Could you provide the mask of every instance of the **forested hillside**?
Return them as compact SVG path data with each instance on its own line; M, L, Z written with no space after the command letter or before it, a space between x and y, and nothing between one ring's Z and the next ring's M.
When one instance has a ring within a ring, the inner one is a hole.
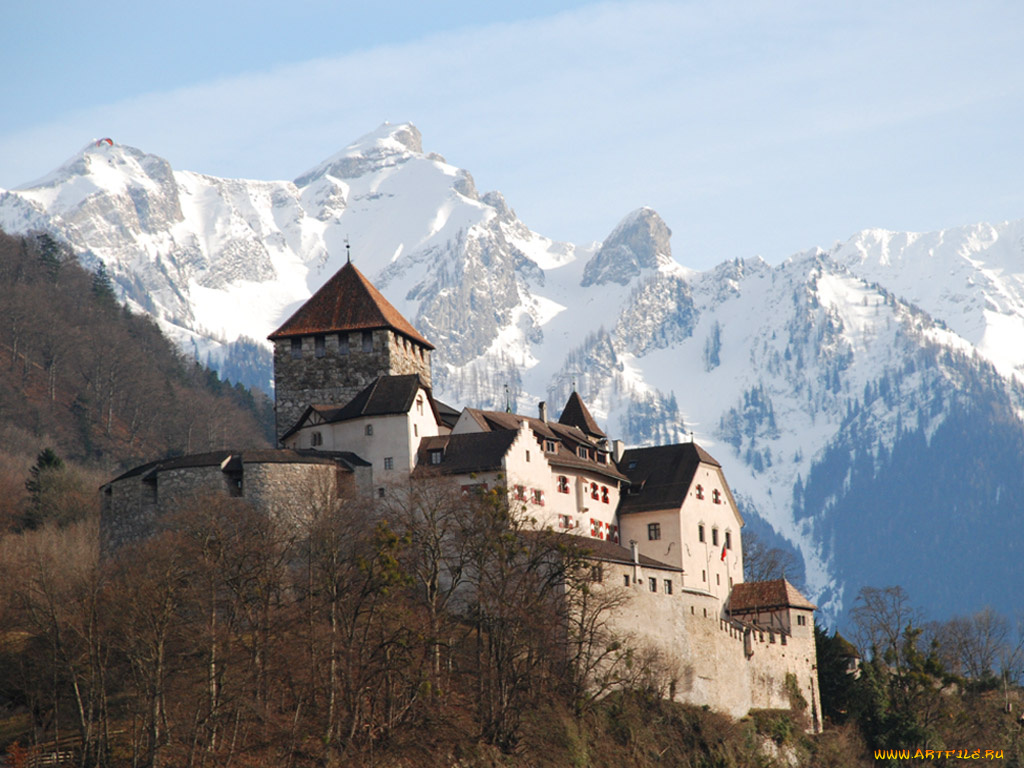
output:
M45 235L16 238L0 233L0 517L5 523L24 514L24 506L34 502L25 486L31 468L46 448L60 461L67 485L92 498L99 484L124 467L162 456L233 446L266 446L273 407L266 396L220 381L215 373L183 357L163 336L150 318L133 314L117 302L102 266L97 273L89 273L70 252Z

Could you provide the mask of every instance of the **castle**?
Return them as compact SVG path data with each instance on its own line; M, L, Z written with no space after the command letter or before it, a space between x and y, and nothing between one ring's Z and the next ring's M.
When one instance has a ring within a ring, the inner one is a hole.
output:
M281 519L300 514L311 482L329 478L341 492L383 497L414 476L443 477L465 493L500 488L539 525L587 538L589 556L600 563L602 587L628 590L630 597L611 619L616 629L658 650L673 667L676 699L740 717L757 708L787 708L801 699L814 731L819 727L820 710L813 623L814 606L787 581L743 582L742 519L719 463L695 442L629 450L604 434L578 394L573 392L555 421L541 402L535 416L467 408L457 411L432 397L430 344L352 264L348 263L273 333L277 449L210 453L155 462L133 469L104 486L101 529L105 549L146 534L161 514L198 492L243 497Z

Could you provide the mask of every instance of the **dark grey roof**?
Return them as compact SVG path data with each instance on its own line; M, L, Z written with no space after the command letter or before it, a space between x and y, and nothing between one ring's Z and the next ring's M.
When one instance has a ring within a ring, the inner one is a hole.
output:
M559 424L574 426L591 436L598 438L606 438L605 433L600 429L581 398L577 392L573 391L570 396L559 418Z
M153 476L160 472L184 468L221 467L228 471L236 471L246 464L279 463L312 464L335 464L348 471L352 471L359 466L370 466L370 464L352 452L280 449L254 449L252 450L225 450L168 458L147 463L136 467L115 478L113 482L141 475Z
M422 438L418 452L416 474L421 475L436 471L445 474L464 474L482 471L496 471L502 469L502 460L517 437L517 432L509 430L490 432L464 433ZM442 459L440 464L430 464L430 453L437 450L442 450Z
M462 412L438 400L433 400L441 424L442 424L450 429L453 428Z
M332 423L359 417L402 414L407 413L411 408L417 392L421 387L427 389L417 373L399 376L389 375L380 376L342 407L312 406L326 421Z
M406 414L411 409L417 392L422 387L426 392L428 401L434 413L436 422L440 424L442 421L429 387L423 381L418 374L384 375L377 378L343 406L310 404L291 429L282 436L281 440L285 440L307 424L315 413L323 423L336 423L362 417Z
M596 560L626 564L633 564L633 559L631 550L609 541L581 536L571 536L570 543L577 548L577 552L583 556ZM640 553L638 557L641 567L671 571L682 573L681 568L658 561Z
M681 506L689 489L698 466L703 462L720 468L719 463L698 445L693 442L663 446L631 449L624 452L619 468L626 474L630 483L630 490L621 496L619 512L625 513L677 508Z
M622 474L609 457L606 463L601 463L593 459L581 459L576 452L578 447L583 446L594 452L600 451L608 457L608 452L593 439L576 426L544 421L537 418L510 413L467 408L466 410L478 425L487 431L511 431L518 430L521 423L526 422L539 440L553 440L558 447L554 453L545 451L545 456L551 465L591 471L621 481L626 481L626 476Z

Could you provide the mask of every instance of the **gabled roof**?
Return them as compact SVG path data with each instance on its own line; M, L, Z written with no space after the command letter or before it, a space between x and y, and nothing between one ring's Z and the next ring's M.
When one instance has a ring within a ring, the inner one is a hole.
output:
M813 610L817 607L809 601L785 578L770 581L746 582L737 584L733 587L729 600L728 610L731 614L755 612L759 610L769 610L790 607L808 610Z
M559 424L574 426L591 436L598 438L606 438L605 434L598 426L595 420L586 407L582 399L577 392L573 391L568 400L559 418Z
M417 464L414 474L421 475L436 472L443 474L465 474L484 471L497 471L503 468L502 462L518 435L518 431L508 430L480 432L453 434L423 438L419 446ZM442 451L442 459L440 464L430 464L430 452L438 450Z
M267 338L274 340L297 336L335 332L386 328L396 332L430 349L435 349L369 281L350 261L332 277L279 328Z
M624 472L630 481L631 491L621 496L619 512L626 513L678 508L682 505L699 465L705 463L720 468L720 463L695 442L625 450L618 468Z
M434 411L435 420L440 421L437 411L434 407L430 391L417 373L396 376L386 375L380 376L343 406L313 405L309 406L293 427L280 438L285 439L303 427L313 423L335 423L361 417L406 414L411 409L417 393L421 388L427 391L427 399Z
M577 427L556 422L545 422L537 418L499 411L487 411L470 408L464 410L482 430L489 431L498 431L517 430L525 421L539 440L552 440L559 446L555 453L545 451L545 457L552 466L570 467L589 471L622 481L627 479L615 465L611 458L605 463L579 457L576 452L578 446L585 446L592 451L601 450L595 439Z
M442 424L450 429L454 427L458 420L461 412L453 407L437 400L433 400L441 424Z

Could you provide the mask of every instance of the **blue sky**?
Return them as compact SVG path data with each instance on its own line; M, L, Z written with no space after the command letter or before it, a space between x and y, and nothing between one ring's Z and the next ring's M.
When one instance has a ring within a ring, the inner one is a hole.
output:
M7 0L0 37L0 188L16 187L50 171L94 138L106 136L168 159L174 168L249 178L293 178L383 122L413 121L423 133L425 148L472 172L481 191L499 189L528 226L550 237L580 242L602 239L627 212L646 204L656 209L672 228L674 256L686 265L704 269L726 259L761 255L773 264L802 249L831 245L866 227L924 231L984 221L1024 218L1024 3L991 1L813 2L681 2L351 3L320 0L150 3Z

